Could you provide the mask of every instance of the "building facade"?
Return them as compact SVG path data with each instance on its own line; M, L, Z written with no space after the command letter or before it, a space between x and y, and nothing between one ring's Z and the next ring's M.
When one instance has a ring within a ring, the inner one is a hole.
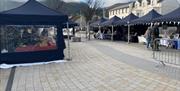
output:
M178 0L135 0L137 1L121 4L118 5L120 6L112 7L109 9L109 18L112 18L113 16L117 16L121 18L123 18L130 14L131 12L140 17L143 16L153 9L154 9L159 13L163 15L168 13L174 10L180 6Z

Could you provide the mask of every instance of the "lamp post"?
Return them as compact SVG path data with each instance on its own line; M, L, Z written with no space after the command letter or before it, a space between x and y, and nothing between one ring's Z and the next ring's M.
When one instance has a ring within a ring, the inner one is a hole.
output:
M98 24L99 32L101 29L101 28L100 24Z

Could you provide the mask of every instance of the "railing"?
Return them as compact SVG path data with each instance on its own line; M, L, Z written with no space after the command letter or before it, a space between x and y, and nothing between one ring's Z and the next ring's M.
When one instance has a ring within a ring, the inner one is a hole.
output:
M164 65L167 64L172 64L178 66L180 66L180 49L178 47L179 44L178 44L180 41L176 40L167 39L165 40L161 39L157 38L159 39L155 39L153 43L153 58L157 61L158 61Z

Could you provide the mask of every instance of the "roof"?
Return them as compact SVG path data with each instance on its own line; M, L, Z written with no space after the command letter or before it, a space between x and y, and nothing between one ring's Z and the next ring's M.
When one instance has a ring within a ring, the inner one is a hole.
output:
M161 2L165 0L157 0L158 4L159 3ZM136 0L141 3L143 1L141 0ZM148 3L152 2L150 1L152 0L147 0Z
M163 16L153 20L155 21L153 22L179 22L180 20L180 8L177 8L177 9Z
M1 12L4 14L11 14L24 15L28 15L26 14L31 15L61 15L61 13L59 13L47 7L40 3L35 0L30 0L21 6L7 11Z
M165 0L157 0L157 3L160 3ZM151 0L147 0L148 4L148 6L151 2ZM138 1L141 5L142 1L142 0L135 0ZM135 5L135 1L133 4L133 8Z
M165 0L158 0L158 3L160 3L164 1Z
M120 17L115 16L110 19L102 23L101 26L110 26L115 25L116 22L122 19L118 18Z
M153 9L152 9L149 13L139 18L132 21L131 24L139 24L150 23L156 18L160 17L161 15L158 13Z
M132 21L133 20L138 18L138 16L137 16L132 13L130 14L123 19L116 22L116 25L122 25L127 24L127 23Z

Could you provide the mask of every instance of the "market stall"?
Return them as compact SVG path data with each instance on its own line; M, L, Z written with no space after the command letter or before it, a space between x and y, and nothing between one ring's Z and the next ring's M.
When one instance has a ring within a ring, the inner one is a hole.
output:
M164 46L169 46L170 44L174 46L174 48L179 49L180 49L180 8L178 8L173 11L165 15L160 17L153 20L154 23L161 23L163 25L167 25L165 26L170 25L176 28L170 30L166 28L167 29L164 29L163 33L164 35L162 39L160 40L160 44Z
M63 59L64 58L64 54L63 52L65 48L65 45L62 31L63 23L67 22L68 18L67 16L53 10L41 4L35 0L29 0L28 2L21 6L17 8L6 11L0 13L0 23L1 43L1 52L0 56L1 56L0 64L3 63L12 64L23 63L44 62Z
M130 31L131 33L130 29L131 31L131 24L130 26L131 21L132 21L139 18L139 17L135 15L132 13L131 13L123 19L116 22L116 25L122 26L123 25L127 25L128 27L128 44L130 41L130 37L133 37L129 34L131 34ZM131 39L136 39L137 36L133 36L135 37Z
M116 22L122 19L118 18L120 17L115 16L110 19L100 24L100 26L112 27L111 28L111 34L108 35L108 34L105 36L111 36L111 40L113 41L116 34L115 35L115 31L114 27Z

